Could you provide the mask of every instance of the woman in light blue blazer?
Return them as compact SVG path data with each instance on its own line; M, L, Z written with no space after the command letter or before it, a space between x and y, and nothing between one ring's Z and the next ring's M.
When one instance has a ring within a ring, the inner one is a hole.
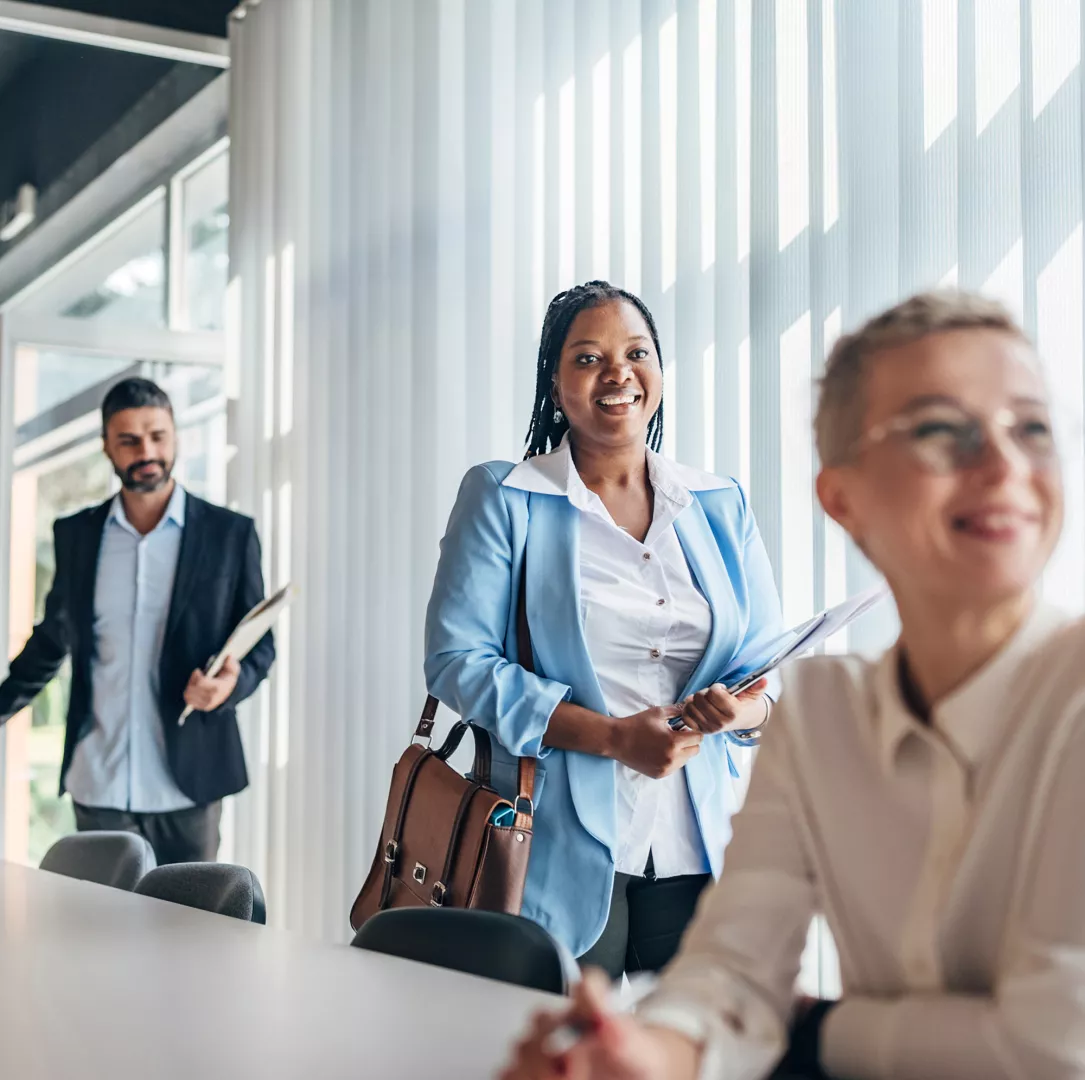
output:
M591 282L555 296L546 314L539 350L537 395L524 463L490 462L467 472L448 525L426 621L426 677L431 694L494 736L492 782L508 798L516 795L517 756L537 757L534 836L522 910L583 959L619 977L623 971L658 970L673 956L702 888L720 872L730 830L735 769L728 746L754 744L771 706L763 681L736 698L721 686L754 667L782 630L778 597L767 557L745 495L738 484L662 458L662 365L655 323L640 299L605 282ZM522 571L536 673L517 664L516 609Z

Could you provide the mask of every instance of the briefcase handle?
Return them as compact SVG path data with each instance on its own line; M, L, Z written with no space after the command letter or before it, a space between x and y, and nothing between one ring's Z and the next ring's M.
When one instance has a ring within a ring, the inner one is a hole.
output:
M491 787L491 771L492 749L489 732L477 725L459 720L453 725L441 746L432 752L434 756L446 762L459 746L468 729L473 736L475 753L472 774L475 780L484 786ZM520 828L530 828L534 809L533 803L536 768L536 758L526 756L518 758L518 792L515 804L517 819L516 825ZM436 699L428 698L427 709L431 700L436 704Z

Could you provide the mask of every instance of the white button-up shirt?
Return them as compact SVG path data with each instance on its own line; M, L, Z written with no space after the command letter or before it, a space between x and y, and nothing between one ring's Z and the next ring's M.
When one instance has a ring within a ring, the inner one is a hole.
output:
M1052 1080L1085 1075L1085 699L1085 624L1059 628L1060 616L1041 606L997 656L934 709L929 725L919 722L901 700L896 649L874 664L852 657L800 661L786 677L783 695L756 764L745 807L737 817L724 873L688 933L680 956L644 1008L646 1018L706 1040L705 1080L753 1080L767 1075L783 1049L800 959L812 914L824 912L840 953L843 999L828 1015L822 1033L822 1064L834 1077L897 1080L936 1076L942 1080Z
M701 658L711 633L712 615L708 603L695 584L673 524L676 517L693 499L665 458L648 452L649 477L655 495L653 520L643 544L615 524L601 499L584 485L575 467L567 440L558 452L567 458L567 498L581 513L580 550L581 612L587 646L610 715L626 717L654 706L675 704ZM657 877L707 873L710 869L682 769L662 779L652 779L623 765L617 765L616 804L619 843L615 859L617 873L642 874L651 850Z
M105 523L98 563L94 597L95 657L91 664L94 727L78 742L65 783L74 800L86 806L148 813L173 811L194 806L176 785L167 763L164 729L158 706L159 668L185 520L185 491L178 483L160 523L144 537L127 520L121 495L117 495Z

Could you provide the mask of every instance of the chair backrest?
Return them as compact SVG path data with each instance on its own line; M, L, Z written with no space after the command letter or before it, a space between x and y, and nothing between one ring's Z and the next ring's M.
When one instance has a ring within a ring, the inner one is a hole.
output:
M397 908L378 913L364 923L353 939L353 946L551 993L564 994L579 977L579 970L570 953L538 924L519 916L471 909L431 908Z
M141 835L122 831L87 831L63 837L52 846L41 861L40 869L129 891L134 890L139 881L157 865L154 852L149 842Z
M139 894L243 920L263 924L267 922L264 895L256 875L245 867L220 863L178 863L163 866L151 871L139 884L135 891Z

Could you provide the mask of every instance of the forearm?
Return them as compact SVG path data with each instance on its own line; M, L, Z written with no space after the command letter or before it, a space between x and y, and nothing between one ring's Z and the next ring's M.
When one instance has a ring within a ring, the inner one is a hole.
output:
M618 729L615 719L568 702L561 702L553 712L543 738L543 745L556 749L574 751L601 757L617 759L618 743Z
M750 747L759 745L761 737L771 715L773 701L767 694L763 694L752 703L752 722L742 721L731 725L725 730L724 734L728 741L735 745Z
M488 651L473 650L469 652L432 652L425 659L426 684L429 692L455 712L491 732L508 752L515 756L544 757L549 750L544 740L555 710L571 693L568 686L538 676Z
M55 645L37 630L20 654L11 661L8 677L0 685L0 724L5 722L32 702L39 692L56 676L67 653L63 647Z
M670 1027L647 1024L648 1028L656 1040L667 1063L666 1080L698 1080L702 1073L703 1057L703 1044L698 1040Z
M848 997L833 1007L824 1020L820 1034L820 1063L827 1073L842 1080L860 1076L873 1080L937 1076L946 1080L966 1080L981 1076L990 1080L1009 1080L1023 1075L1046 1080L1079 1075L1043 1052L1029 1054L1027 1061L1018 1055L1017 1047L994 998L982 995L916 993L894 998Z
M700 998L650 1001L639 1010L641 1022L665 1044L667 1065L666 1080L751 1080L755 1077L767 1077L779 1059L783 1044L782 1032L757 1021L749 1030L724 1008L718 1008Z
M275 648L272 634L270 631L253 649L241 663L238 681L233 691L225 704L228 707L235 707L252 696L268 674L275 658Z
M243 703L254 694L264 677L264 673L257 671L252 664L246 662L241 664L237 682L227 698L219 708L235 709Z
M786 1048L787 1028L793 1009L795 983L816 900L814 878L800 829L795 822L789 793L796 783L784 727L765 740L743 809L734 820L734 835L727 850L725 871L719 881L704 894L677 956L662 976L657 989L638 1009L647 1022L676 1029L704 1045L704 1059L699 1080L737 1080L768 1075Z
M29 704L34 695L28 695L22 684L9 677L0 686L0 727Z
M8 676L0 686L0 725L29 704L56 675L68 655L71 644L70 625L67 607L68 589L65 582L64 567L68 564L67 549L59 524L54 527L57 574L46 598L44 615L20 652L10 663Z

